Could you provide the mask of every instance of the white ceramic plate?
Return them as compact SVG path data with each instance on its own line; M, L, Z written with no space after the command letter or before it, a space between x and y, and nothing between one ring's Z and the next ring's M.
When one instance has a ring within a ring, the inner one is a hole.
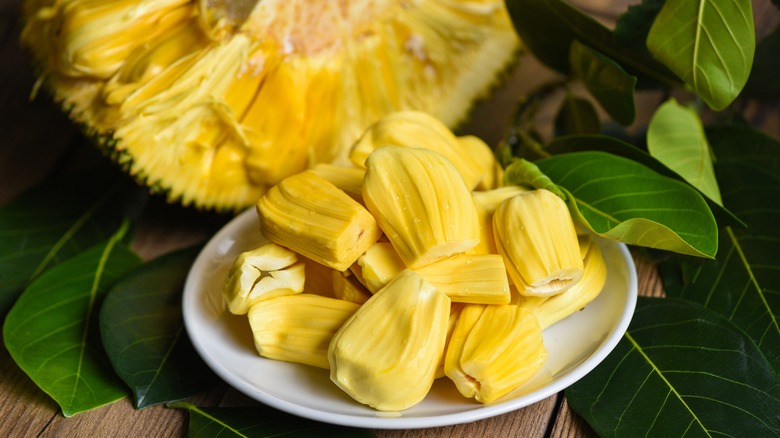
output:
M636 305L637 285L635 266L625 245L599 239L607 263L608 273L606 285L599 297L582 310L545 330L543 335L549 356L542 370L530 381L492 404L483 405L462 397L447 378L438 379L423 402L401 413L382 413L357 403L330 382L328 370L261 358L256 352L246 316L235 316L226 311L220 295L226 272L238 254L264 242L254 208L238 216L217 233L204 248L192 267L185 285L183 300L184 321L193 344L206 363L225 381L243 393L267 405L303 417L330 423L358 427L394 429L435 427L469 422L494 416L522 408L553 395L579 380L605 358L618 342L627 328Z

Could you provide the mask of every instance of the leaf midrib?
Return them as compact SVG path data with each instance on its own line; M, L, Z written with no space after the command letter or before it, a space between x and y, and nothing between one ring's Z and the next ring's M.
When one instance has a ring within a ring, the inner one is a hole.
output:
M117 243L121 240L129 226L126 220L117 232L108 241L105 248L102 253L96 269L89 295L89 300L82 330L81 342L77 368L75 373L76 379L69 404L69 406L73 406L76 397L78 393L79 382L81 382L82 369L87 348L87 342L90 322L94 309L97 294L102 277L109 257Z
M629 330L625 334L625 336L632 344L636 350L651 367L653 371L658 375L667 386L672 394L678 399L700 427L707 436L712 436L706 428L701 422L698 417L671 383L666 378L663 373L647 355L642 348L631 335Z

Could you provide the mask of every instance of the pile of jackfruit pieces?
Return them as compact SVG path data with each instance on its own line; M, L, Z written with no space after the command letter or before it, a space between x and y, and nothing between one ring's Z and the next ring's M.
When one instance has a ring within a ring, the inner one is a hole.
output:
M380 411L401 411L422 402L437 377L449 377L462 395L482 403L494 402L531 378L548 358L541 331L582 308L600 293L606 280L606 265L598 245L585 233L579 233L563 200L548 190L500 185L501 171L489 147L475 136L457 137L439 121L425 113L407 111L388 114L366 130L350 151L351 167L321 164L282 180L259 199L256 206L262 232L269 242L239 255L227 274L223 295L230 313L247 315L260 356L329 369L331 381L357 401Z

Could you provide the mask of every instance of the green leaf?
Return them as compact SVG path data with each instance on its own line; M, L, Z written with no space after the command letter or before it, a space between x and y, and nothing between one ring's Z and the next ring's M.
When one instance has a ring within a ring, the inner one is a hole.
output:
M777 72L780 71L780 40L780 25L772 33L762 39L758 44L756 48L753 66L747 83L743 91L743 95L766 101L774 100L780 98L780 81L777 80Z
M507 0L506 5L516 30L524 43L541 62L563 73L570 73L569 53L572 42L578 40L612 59L632 74L639 77L640 82L649 80L669 85L675 85L681 82L666 67L641 51L632 50L623 46L615 40L612 31L591 17L562 0Z
M600 121L597 113L594 107L588 100L567 93L559 109L555 122L555 130L558 135L577 134L596 134L600 132Z
M672 97L657 109L649 124L647 136L648 149L651 155L663 163L717 204L723 205L720 192L713 168L711 151L701 121L695 111L678 103Z
M766 170L772 171L776 174L780 174L780 141L761 131L742 126L714 126L706 129L706 134L716 158L716 163L739 162L755 164Z
M572 42L570 53L570 64L575 77L579 78L594 98L598 101L601 106L614 120L623 125L628 125L632 123L635 117L634 92L637 80L635 76L630 75L614 61L595 50L576 40Z
M181 299L184 282L191 266L199 251L198 247L175 252L153 260L130 275L118 281L109 291L100 312L100 328L103 345L114 369L126 384L132 388L137 408L183 399L208 388L216 382L216 377L198 356L191 344L185 330L182 316Z
M30 282L47 269L107 238L116 230L123 218L136 216L144 195L128 177L118 172L93 171L86 174L50 181L32 189L10 203L0 208L0 320L6 314L18 296Z
M258 438L277 437L338 437L371 437L376 436L368 430L327 424L295 416L264 406L240 408L201 408L189 403L178 402L169 404L170 407L188 409L190 416L188 434L189 438L236 437Z
M762 350L780 376L780 260L777 256L780 239L780 205L775 201L780 199L780 174L771 171L756 163L746 162L726 162L717 164L718 177L728 189L724 191L724 202L747 223L748 229L727 228L721 233L719 254L714 261L684 260L681 266L664 266L665 289L668 295L696 301L719 313L733 322L748 334ZM670 278L672 273L680 278Z
M579 152L558 155L535 162L540 170L568 192L575 203L569 202L569 206L577 217L598 234L624 243L666 250L703 257L713 257L717 251L717 224L703 197L687 184L661 175L643 165L628 159L601 152Z
M712 0L668 0L657 17L648 36L647 45L652 54L674 72L714 110L723 110L738 96L748 79L753 61L755 46L755 34L751 0L716 1Z
M625 13L618 17L614 31L615 38L620 44L635 50L640 50L647 51L646 44L647 36L654 21L666 0L643 0L640 4L630 5Z
M124 387L111 368L101 344L98 329L98 310L107 289L115 282L142 264L139 257L120 242L126 226L110 239L46 271L26 289L8 314L3 329L5 345L15 362L38 386L58 403L66 417L113 402L127 395Z
M640 297L631 323L624 337L608 357L590 373L566 390L567 401L573 410L583 417L602 436L628 437L647 436L669 437L696 436L777 436L780 432L780 381L764 356L750 339L726 319L700 305L681 300Z
M662 175L682 181L686 181L680 176L657 159L638 147L614 137L603 135L572 135L554 138L545 148L551 155L569 152L594 151L600 151L630 159L643 165ZM727 225L741 227L745 227L744 223L730 211L721 205L716 203L705 196L705 200L716 218L720 226Z
M505 185L518 185L548 190L565 200L568 199L567 195L546 175L539 169L537 165L530 161L523 159L516 159L505 169L504 176L504 181Z

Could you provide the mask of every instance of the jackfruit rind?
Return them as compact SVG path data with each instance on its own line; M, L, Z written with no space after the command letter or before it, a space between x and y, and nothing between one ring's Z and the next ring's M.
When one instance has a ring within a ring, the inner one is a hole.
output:
M227 7L225 1L161 0L65 0L54 2L28 0L23 7L25 25L20 40L32 55L43 83L74 119L138 180L186 205L234 211L252 204L270 185L317 162L346 161L346 151L366 127L384 115L397 110L424 110L451 127L463 119L475 99L485 95L500 73L514 58L519 42L501 0L462 1L440 0L329 2L297 0L263 0L228 24L222 18L235 15L214 8Z

